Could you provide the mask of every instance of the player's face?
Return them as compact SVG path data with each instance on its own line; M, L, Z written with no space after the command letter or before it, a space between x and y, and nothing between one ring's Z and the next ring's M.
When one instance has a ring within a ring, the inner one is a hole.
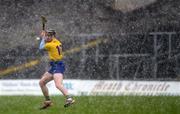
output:
M51 37L53 36L47 33L46 36L45 41L51 41L53 37Z

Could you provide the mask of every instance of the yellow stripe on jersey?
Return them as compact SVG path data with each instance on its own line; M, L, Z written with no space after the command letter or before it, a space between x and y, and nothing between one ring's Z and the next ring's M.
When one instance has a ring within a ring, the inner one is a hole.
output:
M60 41L59 41L55 38L53 38L52 41L48 42L45 43L45 49L48 51L49 59L54 61L58 61L63 59L62 49L62 45Z

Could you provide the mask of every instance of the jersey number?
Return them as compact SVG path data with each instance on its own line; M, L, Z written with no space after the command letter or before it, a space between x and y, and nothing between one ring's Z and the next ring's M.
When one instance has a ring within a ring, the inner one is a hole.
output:
M59 45L57 46L56 47L58 51L59 56L61 53L61 46Z

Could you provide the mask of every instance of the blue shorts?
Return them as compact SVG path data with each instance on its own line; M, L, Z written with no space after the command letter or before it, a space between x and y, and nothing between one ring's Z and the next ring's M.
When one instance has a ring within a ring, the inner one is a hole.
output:
M57 62L52 61L51 63L50 61L50 68L48 72L52 74L56 73L60 73L64 74L65 68L65 66L63 62L61 61L55 61Z

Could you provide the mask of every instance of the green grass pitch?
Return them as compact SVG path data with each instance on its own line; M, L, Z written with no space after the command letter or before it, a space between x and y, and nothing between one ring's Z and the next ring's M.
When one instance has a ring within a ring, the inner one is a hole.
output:
M0 114L180 114L180 97L160 96L153 97L141 96L85 96L75 97L76 101L76 103L70 107L66 108L63 107L64 103L64 98L61 96L55 96L51 97L52 101L55 102L53 106L45 110L39 110L40 105L44 99L42 96L0 96Z

